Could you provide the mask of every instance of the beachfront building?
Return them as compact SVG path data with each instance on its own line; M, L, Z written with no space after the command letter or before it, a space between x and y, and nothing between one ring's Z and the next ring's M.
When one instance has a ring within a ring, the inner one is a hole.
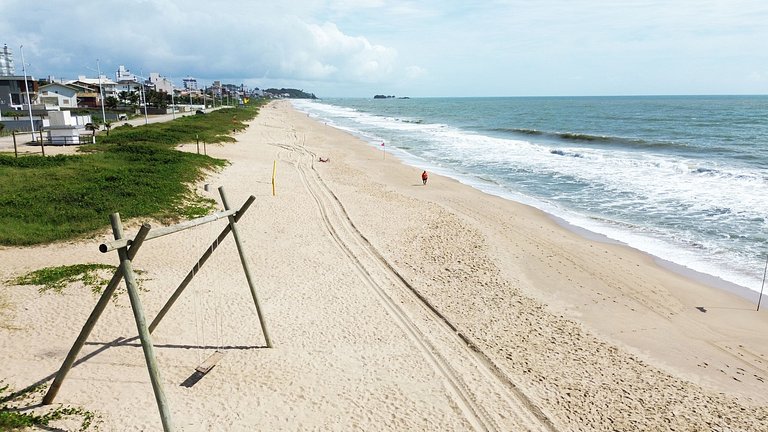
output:
M78 106L77 101L77 94L84 90L81 88L60 83L52 82L52 83L40 86L39 91L38 102L44 105L47 110L57 110L63 108L74 108Z
M183 86L185 90L189 93L195 93L199 90L198 83L196 79L192 77L188 77L183 79Z
M142 91L142 84L139 77L128 70L124 65L120 65L116 73L116 91L118 95L123 94L123 95ZM119 95L117 99L121 99Z
M22 109L27 103L27 84L29 85L30 99L32 102L36 99L39 85L33 77L27 77L26 82L24 76L12 76L0 76L0 105L7 106L12 109Z
M82 107L87 107L94 108L101 107L104 102L100 93L100 88L104 98L113 97L117 98L117 90L116 92L117 83L102 75L96 78L88 78L81 75L75 80L66 81L66 85L74 86L83 89L78 95L78 105Z
M125 93L129 94L135 92L140 92L142 84L139 82L132 80L121 80L116 83L116 90L118 94L118 99L120 99L120 94Z
M120 65L116 73L116 82L126 82L131 81L138 82L137 76L131 73L130 70L126 69L124 65Z
M153 87L156 91L171 94L174 89L173 83L165 77L161 76L157 72L153 72L149 75L148 84Z

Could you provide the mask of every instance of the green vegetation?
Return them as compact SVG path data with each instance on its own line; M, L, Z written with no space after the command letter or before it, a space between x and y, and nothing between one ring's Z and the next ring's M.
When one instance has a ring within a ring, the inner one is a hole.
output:
M284 88L278 89L274 88L264 89L263 91L265 94L270 95L277 97L281 97L286 94L288 98L311 99L318 99L313 93L308 93L303 91L303 90L291 88Z
M244 122L256 117L261 100L239 109L220 109L203 116L187 116L174 121L137 127L114 127L108 136L99 136L99 144L80 147L83 154L46 157L35 155L15 158L11 155L0 154L0 245L30 245L75 238L108 226L108 214L118 211L124 220L139 217L150 217L165 222L202 216L211 210L213 202L197 195L188 186L201 179L205 170L216 169L225 165L227 161L175 150L176 145L201 140L208 143L229 142L234 140L227 133L247 128Z
M53 409L43 414L37 414L30 412L22 412L18 405L31 405L36 394L42 393L44 389L40 386L35 386L19 391L6 394L11 390L8 385L0 385L0 431L11 431L20 430L32 427L39 427L49 430L54 430L48 426L56 420L71 418L80 418L80 431L88 430L92 426L95 419L94 413L79 408L67 407L61 407Z
M61 292L69 284L81 281L84 286L88 287L95 293L99 293L108 281L99 275L99 270L109 270L113 273L116 269L115 266L103 264L77 264L73 265L43 268L18 277L9 281L11 283L15 285L41 285L39 292L43 292L51 290L55 292Z

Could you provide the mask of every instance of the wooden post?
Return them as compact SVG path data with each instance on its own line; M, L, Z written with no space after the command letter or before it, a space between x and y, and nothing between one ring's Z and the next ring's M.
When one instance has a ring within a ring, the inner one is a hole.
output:
M12 133L14 147L14 151L15 157L18 157L17 147L16 136L16 132L15 129Z
M197 154L200 154L199 137L200 136L196 134L196 140L197 150Z
M55 398L64 380L74 363L80 351L87 340L93 328L108 304L121 279L123 276L122 267L119 267L114 274L87 320L80 333L59 370L53 382L43 400L44 405L51 404ZM151 226L147 224L143 224L128 250L128 255L129 259L133 259L146 238Z
M276 161L273 161L273 165L272 184L272 193L274 197L276 195L275 188L276 167Z
M240 239L236 223L235 217L229 215L229 225L230 225L247 281L257 313L258 318L260 323L267 347L271 349L272 345L258 300L248 262L243 246ZM218 189L224 206L226 210L230 209L223 187L219 187Z
M171 419L169 408L165 397L150 335L147 326L136 283L131 261L129 257L127 247L123 247L118 250L121 266L137 328L155 397L159 410L164 432L174 431ZM116 240L122 239L124 235L121 221L118 213L113 213L110 218L114 236Z
M221 232L213 243L209 247L189 272L185 278L177 288L166 303L161 309L151 323L149 327L149 332L152 333L160 322L194 277L200 270L207 260L231 231L231 225L228 224ZM237 212L235 216L235 223L239 220L256 198L251 195L244 205Z
M42 140L42 134L41 136L40 145L41 147L42 155L45 156L44 144ZM34 134L32 136L33 138L33 142L35 139Z
M203 140L203 145L204 155L206 155L207 157L207 153L206 142L207 141Z

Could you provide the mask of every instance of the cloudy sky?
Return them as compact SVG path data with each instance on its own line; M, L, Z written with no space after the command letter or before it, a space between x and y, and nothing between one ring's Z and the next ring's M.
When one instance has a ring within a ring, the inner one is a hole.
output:
M182 77L193 76L205 85L215 80L252 87L295 87L323 97L369 97L378 93L416 97L473 96L697 94L768 94L768 0L289 0L273 1L251 0L0 0L0 42L14 51L17 74L22 75L21 44L29 73L35 77L75 78L79 75L96 76L97 62L104 74L112 77L120 64L137 73L157 72L181 84Z

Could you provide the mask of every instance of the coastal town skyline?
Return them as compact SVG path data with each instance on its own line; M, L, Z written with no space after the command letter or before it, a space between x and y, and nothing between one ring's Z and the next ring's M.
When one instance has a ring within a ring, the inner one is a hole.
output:
M300 1L283 4L217 2L215 7L200 1L123 1L111 14L93 13L104 8L103 3L88 0L72 3L55 1L31 7L19 0L0 0L0 24L5 30L2 42L15 52L17 74L23 70L19 48L23 45L27 73L36 78L72 79L82 75L96 76L97 58L102 74L111 77L121 64L138 73L158 72L180 86L185 77L195 77L202 85L216 80L253 88L286 87L303 89L323 97L370 97L376 93L416 97L459 96L552 96L685 94L768 94L768 58L761 46L768 37L768 4L754 0L721 1L655 0L624 2L546 0L542 2L498 1L470 5L459 2L357 1L336 0L319 2Z

